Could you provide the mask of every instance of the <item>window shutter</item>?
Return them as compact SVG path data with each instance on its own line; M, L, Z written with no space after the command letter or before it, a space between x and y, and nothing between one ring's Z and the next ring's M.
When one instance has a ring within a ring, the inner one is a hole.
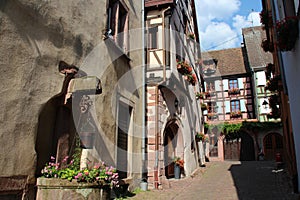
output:
M216 80L215 83L215 91L221 91L221 81L220 80Z
M244 87L244 85L243 78L238 78L238 87L239 89L243 89Z
M247 111L246 104L246 100L240 100L240 105L241 107L240 108L242 112L246 112Z
M256 73L257 85L258 86L262 86L266 85L266 79L265 72L264 71L260 71Z
M228 79L223 79L225 80L222 80L223 85L223 89L224 91L228 90Z
M230 108L230 101L225 101L225 111L226 113L230 113L231 109Z
M217 110L219 114L223 114L223 106L222 102L218 102L215 104L219 107L218 108Z

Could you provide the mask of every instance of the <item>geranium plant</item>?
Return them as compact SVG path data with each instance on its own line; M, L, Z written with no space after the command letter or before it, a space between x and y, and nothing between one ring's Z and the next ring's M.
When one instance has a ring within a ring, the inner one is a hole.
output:
M109 185L112 187L118 187L118 175L117 170L113 167L109 167L104 164L104 162L96 164L92 167L87 166L86 168L82 169L79 168L79 163L73 159L67 164L68 156L60 163L55 163L55 158L51 156L51 161L47 163L41 172L43 177L48 178L55 178L66 179L70 181L75 180L78 182L92 183L96 183L100 185Z
M242 115L241 111L233 111L235 112L231 112L230 115L231 118L238 118L242 116Z
M296 41L298 37L299 33L298 26L298 18L295 16L289 16L291 17L287 17L276 23L277 40L277 44L279 47L281 51L289 51L293 49Z
M184 168L184 160L179 157L175 157L173 160L174 164L179 166L180 168Z

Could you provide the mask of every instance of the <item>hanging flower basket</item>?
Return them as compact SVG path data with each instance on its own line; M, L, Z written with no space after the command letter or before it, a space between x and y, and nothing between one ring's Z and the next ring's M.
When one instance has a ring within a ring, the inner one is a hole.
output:
M269 13L268 11L264 10L263 9L260 13L260 21L264 26L265 28L270 27L272 27L273 23L272 22L272 17Z
M291 51L294 47L299 34L298 25L298 18L295 16L289 16L291 17L287 17L282 20L277 22L276 24L277 40L277 44L280 50L283 51Z
M280 75L276 75L278 76L275 76L269 80L268 80L266 84L265 89L270 91L272 92L279 91L281 89L279 85L279 80L281 80L281 76Z
M187 74L185 75L185 79L191 84L192 84L194 87L197 81L197 79L196 74L192 73L194 74Z
M207 110L207 105L205 103L201 103L201 109L202 111Z
M178 61L177 59L177 69L179 73L183 75L187 74L191 74L193 70L193 68L185 61Z
M274 50L273 44L271 43L270 42L268 39L264 39L261 44L261 46L265 52L273 52Z

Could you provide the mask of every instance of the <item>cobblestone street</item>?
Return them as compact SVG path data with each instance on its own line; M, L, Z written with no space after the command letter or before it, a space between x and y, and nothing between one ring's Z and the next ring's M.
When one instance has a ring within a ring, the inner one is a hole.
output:
M170 181L170 188L168 189L148 191L139 193L135 196L129 199L175 199L179 200L184 199L219 200L234 200L238 199L247 200L295 200L300 199L298 194L293 194L291 186L285 170L275 171L275 162L265 161L250 161L246 162L232 161L227 161L223 162L209 162L207 167L198 169L192 177L189 177L178 180L172 179Z

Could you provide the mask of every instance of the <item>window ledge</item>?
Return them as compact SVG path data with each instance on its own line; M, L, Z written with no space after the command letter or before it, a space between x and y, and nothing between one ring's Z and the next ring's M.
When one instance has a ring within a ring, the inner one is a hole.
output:
M125 53L123 49L117 44L116 43L113 39L109 37L105 37L104 40L104 41L108 48L110 48L114 50L118 55L123 56L129 61L133 61L132 60L128 55L129 54Z

